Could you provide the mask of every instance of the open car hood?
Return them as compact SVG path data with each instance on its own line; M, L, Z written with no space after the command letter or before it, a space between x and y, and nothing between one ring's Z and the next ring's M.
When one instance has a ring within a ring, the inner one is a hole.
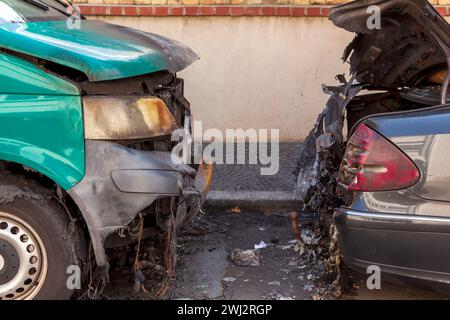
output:
M351 67L351 72L361 84L369 84L386 88L393 88L418 85L436 72L447 69L447 58L445 51L450 45L450 26L427 0L359 0L350 3L333 7L330 13L330 19L337 26L357 34L355 38L346 49L344 53L344 60L349 60ZM369 29L367 21L373 14L369 7L374 5L379 7L381 15L381 29Z
M111 80L131 77L166 70L174 73L182 70L198 59L197 55L186 46L178 42L156 35L95 20L81 20L81 29L68 29L66 21L54 21L0 24L0 48L6 49L46 60L78 70L86 74L90 81L98 81Z

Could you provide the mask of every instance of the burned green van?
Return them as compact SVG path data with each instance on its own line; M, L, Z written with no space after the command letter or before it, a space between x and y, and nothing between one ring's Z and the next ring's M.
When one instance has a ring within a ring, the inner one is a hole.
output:
M189 132L192 117L189 103L184 97L184 82L176 74L197 60L197 55L184 45L160 36L98 21L90 21L81 16L74 25L68 2L53 0L0 0L0 300L17 299L69 299L75 291L67 285L68 269L74 266L84 270L91 248L97 268L107 274L108 262L105 247L111 237L126 242L135 241L137 234L129 232L130 226L142 223L141 233L147 229L156 229L164 233L180 227L199 211L211 183L211 165L201 165L194 168L186 164L173 161L172 150L175 144L170 137L177 128Z

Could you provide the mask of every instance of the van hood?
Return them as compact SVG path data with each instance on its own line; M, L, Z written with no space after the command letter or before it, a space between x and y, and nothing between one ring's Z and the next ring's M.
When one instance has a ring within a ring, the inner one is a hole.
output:
M447 57L445 53L450 45L450 29L448 24L429 2L425 0L359 0L332 8L330 12L330 19L335 25L348 31L356 33L356 37L345 50L343 59L350 62L352 75L361 83L389 88L393 88L417 85L435 72L447 69ZM379 12L380 19L379 29L374 19Z
M54 21L0 24L0 47L6 49L42 59L76 69L84 73L90 81L101 81L125 78L166 70L175 73L184 69L199 58L189 47L161 36L107 23L102 21L88 20L82 20L80 29L70 29L65 21Z

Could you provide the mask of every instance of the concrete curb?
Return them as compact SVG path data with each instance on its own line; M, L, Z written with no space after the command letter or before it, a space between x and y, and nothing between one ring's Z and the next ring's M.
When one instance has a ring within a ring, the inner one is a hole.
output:
M211 191L208 196L204 207L212 209L227 209L236 207L247 210L261 210L265 211L284 210L298 210L300 207L300 201L295 200L292 192L282 191Z

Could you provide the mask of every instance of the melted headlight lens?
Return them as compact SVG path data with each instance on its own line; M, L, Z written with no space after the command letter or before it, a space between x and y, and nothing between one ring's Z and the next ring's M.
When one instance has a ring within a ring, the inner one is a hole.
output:
M161 99L154 97L137 97L123 96L113 97L85 96L83 100L85 135L85 139L98 140L130 140L143 139L169 135L177 128L175 120L165 103Z

